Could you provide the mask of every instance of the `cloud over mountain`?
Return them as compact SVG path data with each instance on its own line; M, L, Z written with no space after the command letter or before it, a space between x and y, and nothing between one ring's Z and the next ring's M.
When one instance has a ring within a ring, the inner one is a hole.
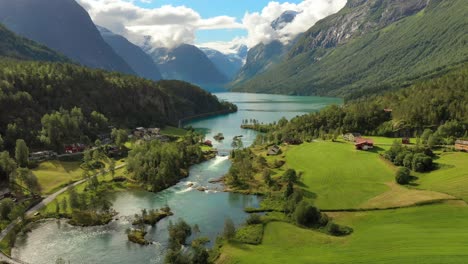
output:
M161 47L174 47L184 43L195 44L195 34L197 30L242 29L247 30L247 36L237 37L223 46L223 42L213 42L205 46L231 47L235 44L245 44L251 47L261 42L266 43L276 40L287 42L296 35L308 29L318 20L337 11L344 6L346 0L305 0L298 4L271 2L260 12L246 13L242 19L223 14L214 17L204 18L195 10L185 6L164 5L158 8L143 8L136 5L134 1L120 0L77 0L90 14L96 24L106 27L116 33L123 35L135 43L142 43L144 35L150 35L154 46ZM293 22L278 30L271 28L271 22L289 9L300 13Z

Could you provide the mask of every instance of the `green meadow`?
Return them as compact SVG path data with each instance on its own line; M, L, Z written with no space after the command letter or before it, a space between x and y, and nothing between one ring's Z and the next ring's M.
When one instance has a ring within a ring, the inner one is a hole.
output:
M226 243L217 264L238 263L354 263L468 263L468 252L466 248L468 237L468 206L466 202L468 198L468 154L456 152L441 153L435 161L439 168L429 173L412 173L419 179L409 186L401 186L395 183L394 176L396 168L379 156L381 149L367 152L356 151L351 143L319 141L295 146L284 147L283 155L288 168L293 168L302 173L300 187L304 189L308 198L312 200L320 209L365 209L402 207L397 209L326 213L336 223L353 228L354 232L350 236L334 237L313 229L304 229L282 220L265 224L263 239L261 245L250 245L237 242ZM392 143L394 139L376 138L382 144Z
M435 161L438 165L439 169L429 173L420 173L415 175L419 178L417 182L419 188L442 192L461 198L468 202L468 153L456 152L440 154L440 158Z
M255 263L259 264L308 263L398 263L445 263L468 263L468 252L465 245L468 240L468 209L465 203L457 202L450 202L444 204L416 207L393 210L353 213L345 213L335 216L335 220L339 223L354 227L354 233L346 237L334 237L312 230L302 229L289 223L275 222L267 224L262 244L257 246L242 244L227 244L224 248L218 263Z
M38 167L32 170L32 171L36 176L42 189L42 193L49 194L58 189L65 184L67 184L72 181L77 181L82 179L82 170L80 167L80 162L64 162L56 160L50 161L41 162Z
M352 144L340 142L317 142L315 143L307 143L290 149L286 154L286 161L288 166L295 169L303 174L301 179L304 185L303 188L308 191L309 197L314 199L317 206L323 209L337 209L358 208L362 203L375 196L390 189L386 184L393 181L394 175L394 169L383 160L375 152L367 152L355 150Z

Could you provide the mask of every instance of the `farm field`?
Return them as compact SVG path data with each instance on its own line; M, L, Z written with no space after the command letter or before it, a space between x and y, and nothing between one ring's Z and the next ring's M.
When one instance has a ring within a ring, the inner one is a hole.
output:
M80 167L80 162L64 162L56 160L50 161L41 162L38 167L32 170L32 173L35 174L41 186L43 194L49 194L51 193L63 185L68 183L71 181L76 181L82 179L82 170Z
M337 142L318 142L314 143L306 143L296 147L292 147L286 154L286 162L288 166L295 169L299 172L304 172L301 180L304 184L303 188L309 192L309 197L313 198L317 206L322 209L340 209L357 208L363 203L371 198L387 191L390 189L386 183L394 181L394 168L379 157L378 153L359 151L355 150L353 145L347 143Z
M337 223L348 225L354 229L354 233L346 237L335 237L311 230L302 229L291 224L280 222L274 222L267 224L262 244L257 246L241 244L227 244L217 264L238 263L263 263L267 264L284 263L409 263L468 263L468 252L466 248L466 242L468 238L468 208L463 201L451 201L443 204L382 211L347 213L337 213L332 215Z
M430 190L447 193L449 194L468 201L468 153L456 152L450 153L441 153L440 158L435 161L440 167L439 169L428 173L421 173L415 174L419 178L417 182L418 188Z

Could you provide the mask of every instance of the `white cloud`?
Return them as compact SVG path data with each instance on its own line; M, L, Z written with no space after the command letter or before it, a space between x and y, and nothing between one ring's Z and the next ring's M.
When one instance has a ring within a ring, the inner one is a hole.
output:
M244 44L251 47L261 42L266 43L276 40L287 42L300 33L304 32L319 20L337 11L345 5L346 0L305 0L298 4L288 3L271 2L260 12L246 13L240 23L233 17L221 14L215 17L202 18L198 12L188 7L167 5L152 9L138 7L134 2L149 2L153 0L77 0L89 13L95 23L105 27L118 34L123 35L133 42L139 44L143 43L145 35L150 35L153 46L173 47L183 43L195 44L195 31L200 30L229 29L245 29L249 34L245 37L239 37L227 42L214 42L198 44L202 46L214 48L224 51L228 51L237 44ZM271 26L271 22L288 10L301 12L292 23L279 30L274 30Z
M248 32L247 43L250 47L259 43L268 43L274 40L279 40L286 43L299 34L307 30L319 20L340 10L346 4L346 0L305 0L298 4L271 2L260 12L246 13L243 19L243 23ZM292 22L279 30L275 30L271 27L271 23L283 13L289 10L300 12Z
M144 35L150 35L153 42L152 44L156 46L172 47L184 43L194 43L196 30L225 29L243 28L242 24L236 22L235 17L224 16L220 16L204 19L193 9L183 6L178 6L166 5L159 8L149 9L136 6L133 1L117 0L77 0L89 13L95 23L101 26L105 27L118 34L122 34L135 43L142 43Z

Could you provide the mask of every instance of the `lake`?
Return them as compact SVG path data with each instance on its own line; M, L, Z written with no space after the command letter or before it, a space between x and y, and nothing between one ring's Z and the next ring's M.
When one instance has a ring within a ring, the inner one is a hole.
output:
M84 228L71 226L62 220L47 220L34 224L32 232L19 238L12 252L13 257L33 264L50 264L60 257L73 264L108 263L163 263L168 234L167 227L169 222L182 218L192 225L199 224L202 236L208 237L213 241L223 228L225 219L229 217L238 225L243 223L248 215L242 211L246 207L257 207L261 199L256 196L227 193L222 192L222 187L218 184L210 184L208 180L218 178L227 173L231 164L227 157L217 157L214 159L191 167L189 177L169 189L156 194L142 191L129 191L115 194L112 200L114 209L119 212L118 219L105 226ZM234 103L238 106L239 112L230 114L195 120L186 124L204 132L207 139L211 139L218 149L229 149L234 136L241 135L245 146L251 145L258 132L239 128L243 119L254 119L266 123L278 121L282 117L290 118L307 113L317 111L330 104L342 104L342 99L333 98L235 93L218 93L218 98ZM158 209L167 204L173 210L174 216L162 220L154 227L148 227L147 239L156 242L148 246L142 246L128 242L125 231L131 226L132 216L144 209ZM209 191L201 192L188 186L189 183L206 187ZM222 143L214 141L213 136L219 132L224 134L225 139Z

